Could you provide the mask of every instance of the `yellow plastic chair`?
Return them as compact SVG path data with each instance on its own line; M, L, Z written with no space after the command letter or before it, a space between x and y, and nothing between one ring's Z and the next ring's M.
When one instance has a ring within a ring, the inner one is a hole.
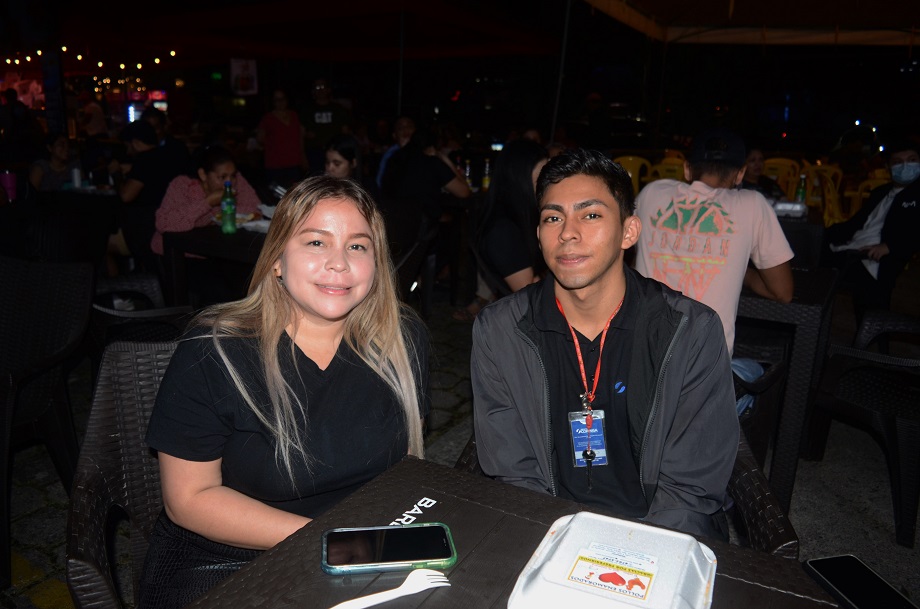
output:
M838 192L839 192L843 177L843 170L837 165L835 164L823 165L815 165L814 168L818 171L830 178Z
M628 173L632 180L634 189L634 193L638 193L640 189L640 179L647 178L650 172L651 164L647 159L636 156L622 156L614 159L614 162L620 164Z
M869 171L867 178L870 179L883 179L887 181L891 181L891 174L889 168L877 168Z
M667 178L681 181L685 181L683 160L679 163L661 163L653 165L649 173L649 182Z
M891 179L879 178L868 178L860 183L857 189L844 192L844 196L849 202L849 207L847 211L849 218L860 210L863 204L868 198L870 192L879 186L889 183Z
M685 159L685 155L681 151L673 149L664 149L664 155L663 159L669 159L674 158L679 159L682 163Z

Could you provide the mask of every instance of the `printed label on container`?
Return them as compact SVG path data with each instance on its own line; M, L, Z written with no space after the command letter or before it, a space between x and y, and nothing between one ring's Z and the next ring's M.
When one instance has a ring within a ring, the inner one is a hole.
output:
M658 564L657 557L633 551L598 543L591 543L589 547L581 550L567 578L569 581L580 584L641 600L648 600L652 582L657 572Z

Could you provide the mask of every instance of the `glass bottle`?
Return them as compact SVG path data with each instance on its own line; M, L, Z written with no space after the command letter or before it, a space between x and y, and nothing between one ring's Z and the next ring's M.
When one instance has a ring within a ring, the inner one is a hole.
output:
M490 164L490 159L486 157L484 167L481 188L483 192L487 192L490 186L491 181Z
M221 210L222 214L221 229L224 234L235 234L237 229L236 222L236 199L232 189L232 183L229 181L224 181L224 191L221 200Z
M807 183L807 179L805 174L801 174L798 186L796 190L795 197L796 202L804 203L806 199Z

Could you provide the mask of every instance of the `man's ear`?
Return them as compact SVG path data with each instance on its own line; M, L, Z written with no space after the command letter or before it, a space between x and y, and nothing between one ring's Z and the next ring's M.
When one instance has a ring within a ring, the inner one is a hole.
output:
M740 169L738 173L734 182L734 186L736 186L740 185L746 173L747 166L746 165Z
M627 250L638 242L642 227L641 221L637 215L632 215L627 217L623 224L623 238L621 246L622 250Z

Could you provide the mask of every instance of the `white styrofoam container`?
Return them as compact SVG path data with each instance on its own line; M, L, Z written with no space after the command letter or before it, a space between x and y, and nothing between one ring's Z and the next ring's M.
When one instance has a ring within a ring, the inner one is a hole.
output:
M643 607L649 609L708 609L711 604L716 568L716 557L710 548L686 534L587 512L581 512L557 520L551 527L518 578L508 602L508 609L520 609L549 606L598 607Z

